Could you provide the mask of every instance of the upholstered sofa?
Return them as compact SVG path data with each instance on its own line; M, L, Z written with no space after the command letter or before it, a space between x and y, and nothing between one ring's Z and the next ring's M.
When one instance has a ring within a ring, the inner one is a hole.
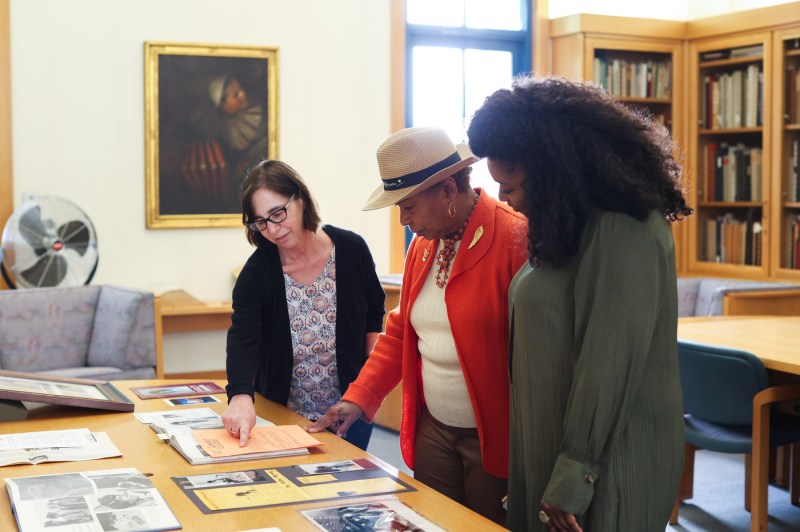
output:
M800 301L800 284L720 278L696 277L680 277L678 281L678 308L680 317L695 316L711 316L728 314L728 298L744 295L750 296L761 295L763 301L774 295L791 295L796 301ZM752 314L772 313L767 311L754 310ZM757 309L759 305L752 305L751 308Z
M152 293L110 285L0 290L0 369L69 377L109 380L154 378L162 376L157 336L160 325L157 301Z

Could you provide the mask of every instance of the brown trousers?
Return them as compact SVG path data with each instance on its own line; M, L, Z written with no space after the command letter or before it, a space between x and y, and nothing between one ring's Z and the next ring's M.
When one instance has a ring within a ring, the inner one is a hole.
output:
M433 418L426 408L422 412L417 428L415 452L415 463L414 478L474 511L505 527L506 513L502 506L502 498L508 493L507 480L490 475L483 469L479 438L477 428L458 428L448 426Z

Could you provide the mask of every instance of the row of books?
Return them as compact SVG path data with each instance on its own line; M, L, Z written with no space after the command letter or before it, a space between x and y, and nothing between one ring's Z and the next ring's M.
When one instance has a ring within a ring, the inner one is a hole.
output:
M792 124L800 124L800 65L788 65L786 72L786 122Z
M762 162L763 150L759 147L748 147L741 143L735 144L710 142L704 146L704 163L706 200L711 201L739 202L746 201L762 201L763 166Z
M795 269L800 270L800 216L788 219L788 225L787 229L788 241L785 266L790 269Z
M760 64L751 64L745 69L740 69L729 72L708 74L703 79L703 92L701 100L701 120L705 129L722 129L756 127L763 125L763 75Z
M672 67L671 62L637 61L632 61L616 58L610 60L595 56L594 63L594 83L605 88L612 96L636 98L671 98L671 77Z
M700 61L709 61L747 57L755 57L763 55L763 45L757 44L758 45L753 45L735 48L709 51L700 54Z
M800 202L800 187L798 187L798 180L800 180L800 138L795 137L792 143L792 147L789 166L789 180L788 201L796 202Z
M737 219L731 212L706 221L705 259L710 262L744 265L760 266L762 262L762 249L763 233L760 218L754 211L749 211L745 220Z

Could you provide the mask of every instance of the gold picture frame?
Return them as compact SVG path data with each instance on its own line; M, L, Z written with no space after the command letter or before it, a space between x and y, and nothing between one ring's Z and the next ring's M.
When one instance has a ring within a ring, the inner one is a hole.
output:
M278 158L278 47L269 47L145 42L145 147L146 169L146 228L237 227L241 225L241 208L239 202L239 187L246 170L265 158Z

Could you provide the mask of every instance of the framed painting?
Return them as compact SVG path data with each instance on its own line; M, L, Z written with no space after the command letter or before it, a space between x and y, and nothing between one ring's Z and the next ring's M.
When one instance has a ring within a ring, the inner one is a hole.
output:
M240 184L248 168L267 158L278 158L278 95L277 90L278 48L265 47L145 42L145 104L146 228L234 227L241 225Z
M37 403L54 404L119 411L134 411L134 404L110 382L88 379L62 378L32 373L16 372L0 370L0 400L15 401L24 401Z

